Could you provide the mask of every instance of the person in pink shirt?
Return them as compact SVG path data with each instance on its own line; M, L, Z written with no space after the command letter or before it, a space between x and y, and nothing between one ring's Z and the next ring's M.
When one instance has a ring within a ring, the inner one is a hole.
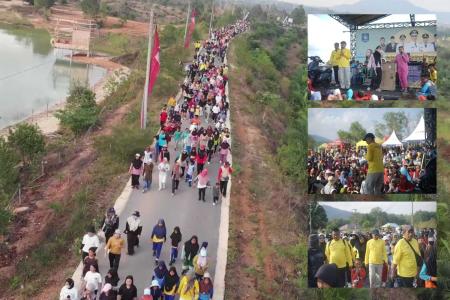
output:
M397 65L397 72L399 77L400 85L403 93L408 91L408 68L409 58L408 54L404 52L404 47L400 45L399 49L399 53L396 55L395 62Z

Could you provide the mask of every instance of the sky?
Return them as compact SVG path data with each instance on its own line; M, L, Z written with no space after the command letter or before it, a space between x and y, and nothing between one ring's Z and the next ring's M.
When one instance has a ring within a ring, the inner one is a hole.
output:
M423 108L310 108L308 111L308 135L318 135L333 140L338 139L337 130L348 130L351 123L358 121L369 132L374 132L375 124L377 122L381 122L384 114L388 112L399 112L404 111L408 117L409 120L419 120L419 115L423 115ZM417 124L410 121L409 131L408 133L412 132Z
M350 34L348 29L343 25L326 14L308 14L308 56L319 56L325 63L329 60L331 52L334 48L334 42L347 41L347 48L350 48ZM406 22L410 21L408 14L394 14L373 22L374 23ZM436 15L432 14L416 14L416 21L431 20L436 20Z
M329 0L281 0L284 2L306 5L308 6L327 7L348 4L353 4L359 2L359 0L333 0L332 2ZM409 0L409 2L416 6L432 11L450 11L450 6L448 0L430 0L426 1L422 0ZM394 0L392 3L395 4Z
M426 211L436 212L436 202L407 202L387 201L380 202L364 201L365 202L354 201L350 202L346 201L342 202L337 201L335 202L319 202L320 205L325 205L333 207L339 209L351 212L355 209L359 213L368 213L372 209L376 207L380 207L384 211L388 213L399 214L410 214L411 210L412 203L414 212L421 210Z

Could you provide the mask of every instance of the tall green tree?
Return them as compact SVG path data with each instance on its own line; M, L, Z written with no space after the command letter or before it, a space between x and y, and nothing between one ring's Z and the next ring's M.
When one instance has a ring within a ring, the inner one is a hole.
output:
M305 11L303 7L303 5L301 5L297 7L292 11L291 15L293 19L293 23L298 25L307 23L306 22L306 16Z
M328 219L325 209L315 201L311 201L309 209L310 211L309 215L311 226L312 231L327 227Z
M83 12L84 13L89 16L94 17L98 15L100 8L100 1L98 0L83 0L80 2L80 6Z
M2 190L7 193L12 192L18 179L18 171L16 167L17 163L19 162L19 158L13 148L11 148L7 141L6 141L4 137L0 137L0 167L1 165L0 172L0 195Z
M380 138L391 134L394 129L397 136L401 141L405 137L408 129L409 120L404 111L400 112L389 112L384 114L383 118L383 122L377 122L375 126L375 135Z
M24 123L16 126L14 130L10 130L8 138L8 142L9 146L17 152L20 156L24 165L29 163L40 155L44 153L45 149L45 140L41 130L35 125L28 124Z
M359 141L363 138L367 131L366 130L359 122L352 122L350 126L349 131L339 130L337 132L340 139L351 143L355 143Z

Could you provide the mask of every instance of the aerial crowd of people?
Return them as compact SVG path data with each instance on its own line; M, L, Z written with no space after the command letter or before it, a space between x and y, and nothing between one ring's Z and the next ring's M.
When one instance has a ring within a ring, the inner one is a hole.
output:
M437 280L437 258L436 231L430 227L420 231L416 230L410 225L394 228L376 228L369 232L357 232L347 233L335 228L330 233L322 232L309 235L308 256L308 286L322 288L345 287L349 288L416 287L435 288Z
M317 193L324 194L369 194L425 192L426 187L422 186L427 180L422 181L425 172L423 165L424 156L432 155L430 147L424 144L411 145L404 147L391 147L383 149L379 144L374 150L369 143L368 147L347 146L343 147L332 147L316 151L312 150L309 151L307 166L308 178L308 193L313 194ZM376 175L376 183L372 178Z
M231 143L230 132L225 123L229 114L229 105L225 89L228 79L228 67L223 63L229 43L232 38L248 29L249 23L245 21L239 21L233 25L227 26L213 32L209 39L202 43L198 41L194 43L196 52L193 62L186 67L186 78L182 85L182 98L180 102L171 96L159 115L160 129L153 139L152 144L141 153L136 154L129 168L132 189L142 189L143 194L152 188L154 170L158 175L158 190L164 190L168 185L167 179L170 175L171 193L174 197L182 180L190 187L195 185L198 190L198 200L206 202L206 191L210 187L213 206L217 204L221 197L226 197L228 182L233 171L228 159L231 152ZM141 213L136 211L126 219L126 225L123 230L119 229L119 217L112 206L105 214L101 229L105 237L104 250L109 260L109 270L101 276L97 254L102 243L94 227L88 229L82 240L81 249L83 267L80 286L71 278L67 279L60 293L60 300L138 300L138 292L131 274L126 276L120 285L119 268L123 251L131 257L139 245L142 228ZM204 300L213 299L213 280L208 269L209 262L207 241L201 242L196 234L182 244L182 234L179 226L175 226L170 236L170 258L167 266L161 255L168 233L164 219L160 218L153 227L150 237L155 265L151 279L139 299L146 300L172 300L176 298L182 300ZM208 171L208 166L213 158L220 162L215 184L211 184L212 180ZM182 270L177 270L174 264L177 261L181 247ZM171 158L169 144L173 145L176 156ZM189 125L182 129L183 123ZM121 235L126 234L126 241Z

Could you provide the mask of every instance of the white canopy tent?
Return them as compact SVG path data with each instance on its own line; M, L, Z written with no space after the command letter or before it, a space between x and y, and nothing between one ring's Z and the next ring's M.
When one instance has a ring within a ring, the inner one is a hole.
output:
M414 130L407 138L403 139L403 142L424 141L425 141L425 136L426 138L425 131L425 124L423 116L422 116L418 124Z
M402 146L402 144L396 135L395 130L393 130L392 134L390 136L382 145L383 147L390 146Z
M399 226L398 224L394 223L387 223L382 226L380 227L383 228L390 228L388 227L393 228L398 228Z

